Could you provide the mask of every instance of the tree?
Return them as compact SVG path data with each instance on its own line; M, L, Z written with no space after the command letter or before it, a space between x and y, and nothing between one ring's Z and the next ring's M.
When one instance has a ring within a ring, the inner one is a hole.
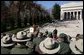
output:
M11 28L9 29L14 29L15 25L15 16L14 15L10 15L9 20L10 26Z
M8 25L7 21L8 13L8 8L5 3L5 1L1 1L1 32L3 32L7 30L7 23Z
M18 4L19 2L18 1L9 1L10 5L9 5L9 22L10 22L10 25L12 25L13 24L14 25L14 28L17 28L19 24L18 24L18 22L17 22L19 20L20 21L18 18L19 15L18 15L18 10L20 10L18 8L19 7L19 4ZM11 29L13 26L11 26ZM12 21L13 21L13 22ZM12 22L12 23L11 22ZM14 23L13 23L14 22Z
M61 19L60 18L60 8L59 4L55 4L53 7L52 12L53 18L57 20Z
M6 1L4 2L5 1L1 1L1 27L2 31L6 31L6 29L10 29L9 30L16 28L26 27L28 22L30 25L35 24L42 24L48 21L50 17L49 18L49 13L39 4L35 3L37 2L31 1L8 1L6 2L10 2L9 3L8 7L5 3Z

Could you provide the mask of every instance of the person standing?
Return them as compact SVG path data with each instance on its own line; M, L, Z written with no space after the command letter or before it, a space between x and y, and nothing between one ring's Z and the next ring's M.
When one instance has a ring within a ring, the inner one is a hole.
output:
M57 41L58 37L57 35L57 31L58 33L57 29L55 29L52 34L54 41L58 42Z

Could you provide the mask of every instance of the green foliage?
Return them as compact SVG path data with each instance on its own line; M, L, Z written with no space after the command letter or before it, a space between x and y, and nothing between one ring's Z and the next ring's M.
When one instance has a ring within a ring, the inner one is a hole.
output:
M55 4L53 7L52 12L53 18L59 20L60 18L60 8L59 4Z
M24 24L26 28L27 25L27 17L24 18Z
M50 21L50 17L48 12L42 7L40 7L42 6L32 1L28 2L30 1L20 1L14 2L16 1L10 1L12 2L9 1L10 4L8 8L4 3L3 1L1 4L1 11L2 9L1 14L1 20L3 20L1 23L1 31L3 32L11 30L18 28L20 28L27 27L27 23L29 23L31 25L36 24L41 25L45 23Z
M1 32L6 31L6 24L3 20L3 23L1 20Z
M10 15L9 19L9 23L11 27L11 29L14 29L15 23L15 16L14 15Z

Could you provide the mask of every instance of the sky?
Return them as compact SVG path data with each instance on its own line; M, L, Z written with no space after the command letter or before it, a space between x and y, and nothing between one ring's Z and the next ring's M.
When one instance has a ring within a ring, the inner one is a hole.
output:
M60 5L61 5L71 2L80 2L78 1L36 1L36 3L41 4L42 7L48 10L53 8L54 4L56 3ZM7 0L6 2L8 3Z
M44 9L48 9L52 8L55 3L60 4L58 5L62 5L66 3L73 2L75 1L37 1L37 3L42 5L42 7L46 8ZM74 2L78 2L80 1L76 1Z

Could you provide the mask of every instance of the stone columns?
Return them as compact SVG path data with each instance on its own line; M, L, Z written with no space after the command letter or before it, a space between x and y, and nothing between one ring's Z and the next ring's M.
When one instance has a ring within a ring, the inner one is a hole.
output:
M68 21L70 17L69 11L68 14Z
M59 16L61 16L60 20L65 20L63 19L67 20L71 20L73 19L77 20L82 19L82 10L78 10L70 11L65 11L61 10L61 15ZM80 12L79 13L79 11L80 11Z
M71 19L71 11L70 13L70 21Z
M64 18L64 13L61 9L60 15L61 13L60 18L60 20L63 20Z
M64 12L64 20L66 20L66 12Z
M73 18L73 12L71 12L71 21Z
M77 10L76 18L78 21L78 12Z
M75 19L75 12L73 12L73 19Z
M80 20L82 20L82 11L80 11Z
M68 18L68 12L66 12L66 21Z
M82 35L83 33L83 24L82 15L82 11L80 11L80 21L79 19L80 23L80 31Z
M77 12L75 10L75 21L77 17L76 18Z

